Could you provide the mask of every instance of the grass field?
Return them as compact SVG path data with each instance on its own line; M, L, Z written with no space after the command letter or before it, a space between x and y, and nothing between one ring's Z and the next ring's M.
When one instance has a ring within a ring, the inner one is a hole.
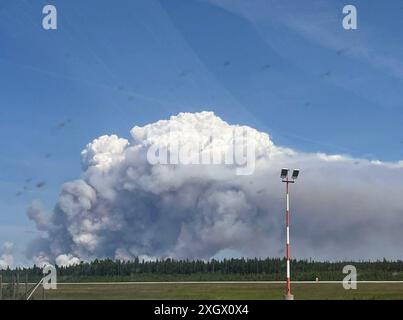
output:
M95 284L86 283L76 284L66 284L60 283L57 290L47 290L45 293L45 299L167 299L257 299L261 300L268 299L282 299L284 290L284 285L280 283L147 283L119 283L107 284L103 283ZM357 290L344 290L341 283L297 283L293 285L293 293L297 300L322 299L403 299L403 283L358 283ZM39 290L34 296L35 299L42 299L42 290Z

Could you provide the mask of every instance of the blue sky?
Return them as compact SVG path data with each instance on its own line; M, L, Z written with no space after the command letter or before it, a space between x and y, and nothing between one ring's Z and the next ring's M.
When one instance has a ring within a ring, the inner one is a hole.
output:
M78 177L80 173L80 152L87 143L100 135L115 133L126 138L130 128L158 120L183 111L211 110L228 122L246 124L269 133L276 143L303 151L319 151L387 161L403 160L403 46L401 40L403 25L403 1L300 1L182 0L56 1L2 0L0 7L0 243L11 239L20 249L36 232L24 213L33 199L42 199L50 210L55 203L61 183ZM58 12L58 31L42 30L42 7L49 3L56 5ZM342 27L342 9L345 4L355 4L358 11L358 30L345 31Z

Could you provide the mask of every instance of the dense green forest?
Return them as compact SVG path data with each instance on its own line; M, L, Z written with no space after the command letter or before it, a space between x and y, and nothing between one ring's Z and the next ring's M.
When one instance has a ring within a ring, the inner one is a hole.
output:
M73 266L56 266L58 279L59 282L110 281L169 281L180 280L187 281L210 280L214 281L225 280L284 280L286 264L285 260L277 258L257 259L228 259L203 261L205 260L184 260L164 259L153 261L145 261L137 258L131 261L124 261L107 259L81 263ZM306 260L292 260L291 265L292 279L297 280L338 280L342 280L345 276L342 271L344 266L350 264L356 267L358 274L358 280L403 280L403 261L365 261L321 262ZM18 276L22 283L27 277L30 282L38 281L42 275L41 268L35 266L28 268L21 268L1 270L0 274L4 283Z

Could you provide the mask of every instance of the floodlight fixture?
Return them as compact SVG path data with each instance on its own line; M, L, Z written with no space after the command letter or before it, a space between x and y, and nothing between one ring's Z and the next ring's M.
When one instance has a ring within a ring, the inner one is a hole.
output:
M296 180L298 178L300 171L301 170L296 169L294 171L293 169L292 178L294 180Z
M289 169L287 168L283 168L281 171L281 176L279 176L283 179L287 178L289 171Z

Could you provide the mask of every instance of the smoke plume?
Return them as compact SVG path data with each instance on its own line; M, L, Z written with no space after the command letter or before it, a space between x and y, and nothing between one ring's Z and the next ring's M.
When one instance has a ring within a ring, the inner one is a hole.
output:
M1 269L5 269L8 267L12 268L14 265L14 244L11 242L5 242L2 247L0 251L0 271Z
M220 254L226 249L233 250L244 256L284 256L284 186L279 177L280 168L285 167L302 169L300 177L291 187L291 230L292 254L293 258L346 259L402 258L403 229L403 162L387 163L352 158L348 156L300 152L275 145L267 134L245 126L230 125L210 112L182 113L169 119L132 129L130 141L113 135L100 137L88 144L82 152L82 175L79 179L65 183L61 188L59 198L52 212L46 213L39 202L33 203L26 213L44 235L29 246L29 255L36 263L53 262L65 265L77 263L81 260L106 257L128 259L138 256L144 259L152 259L156 257L197 258L207 259ZM233 131L243 129L254 144L254 172L249 175L236 175L237 164L150 164L147 157L151 148L166 151L170 159L174 157L171 145L181 148L190 144L197 145L201 153L225 154L242 142L234 138Z

